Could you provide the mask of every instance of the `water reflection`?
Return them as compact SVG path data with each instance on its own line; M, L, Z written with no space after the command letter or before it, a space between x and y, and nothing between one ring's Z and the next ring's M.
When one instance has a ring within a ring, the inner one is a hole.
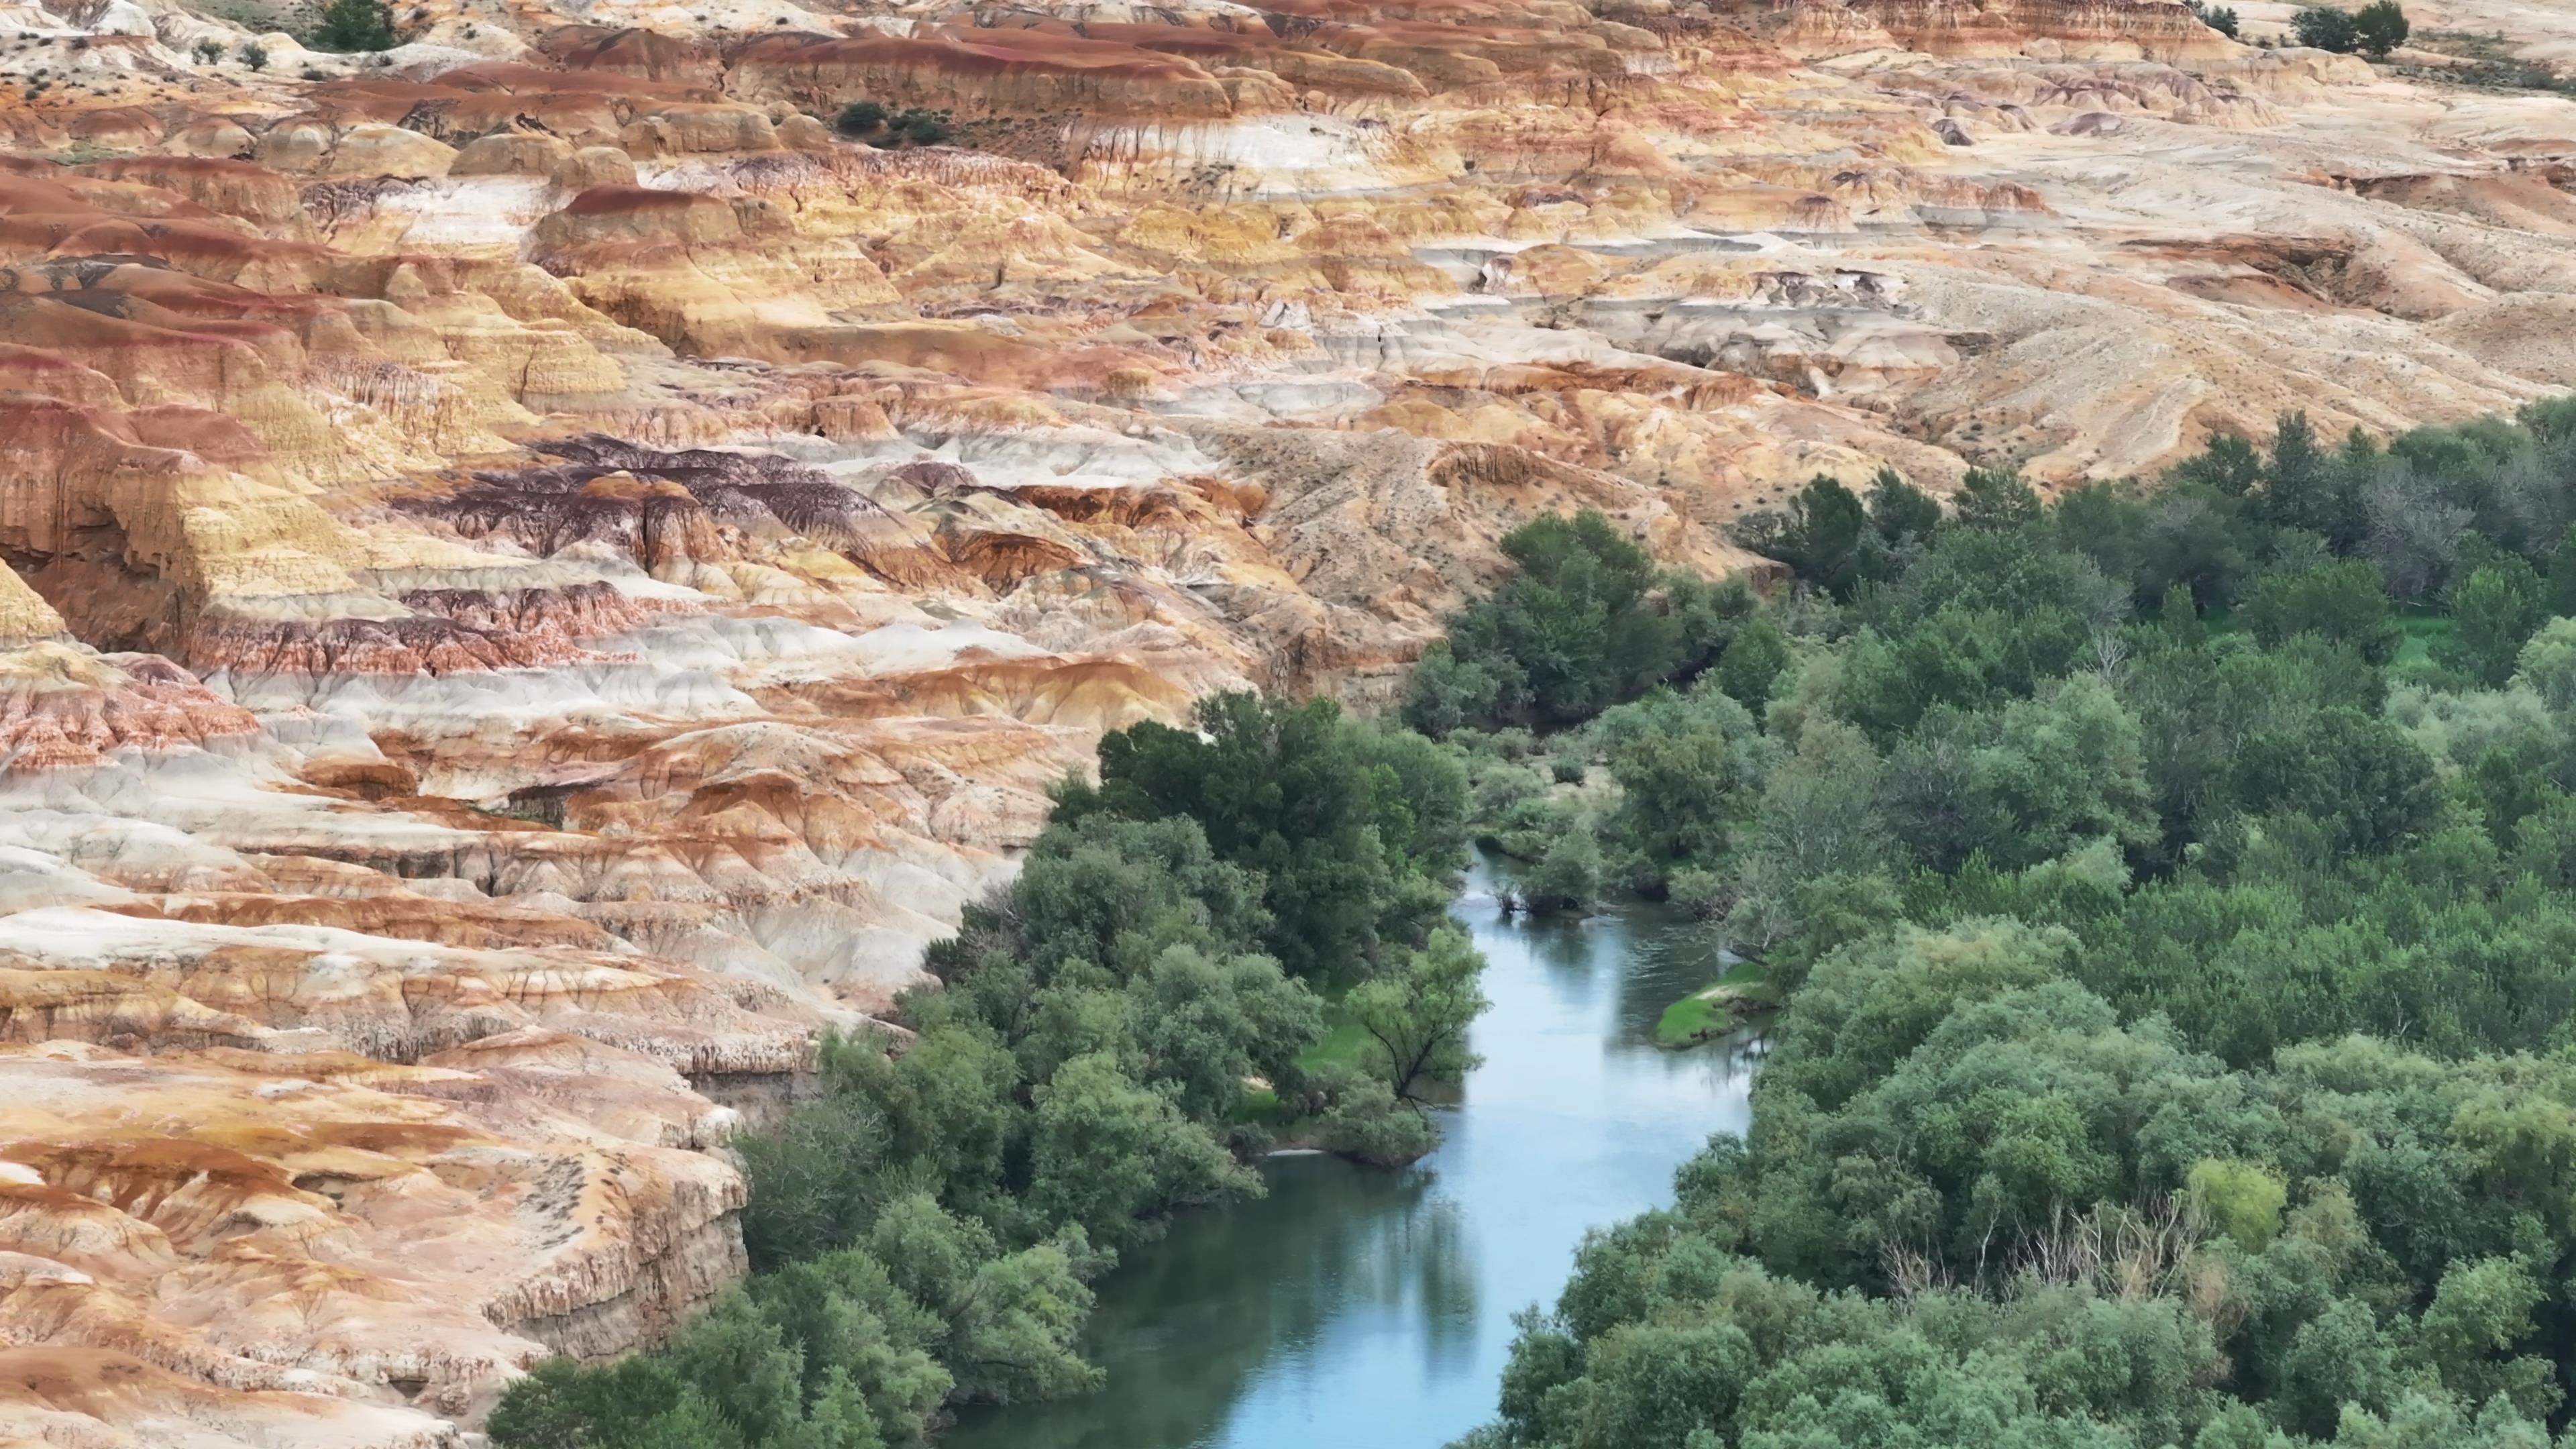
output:
M1477 1024L1474 1043L1485 1058L1456 1108L1444 1109L1445 1146L1415 1169L1374 1172L1322 1157L1278 1157L1265 1166L1265 1200L1177 1220L1165 1241L1138 1249L1104 1282L1088 1345L1110 1387L1081 1401L971 1412L948 1437L954 1449L1374 1449L1432 1449L1490 1417L1515 1310L1555 1296L1583 1230L1668 1199L1670 1171L1714 1130L1742 1127L1751 1055L1723 1044L1675 1055L1653 1046L1653 1026L1666 1004L1716 977L1722 964L1706 930L1654 908L1636 907L1581 923L1504 919L1479 879L1453 908L1488 955L1491 1010Z

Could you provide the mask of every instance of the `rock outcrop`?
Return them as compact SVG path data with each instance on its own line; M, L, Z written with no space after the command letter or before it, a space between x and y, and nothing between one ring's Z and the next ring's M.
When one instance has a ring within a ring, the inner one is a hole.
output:
M2291 407L2331 434L2463 418L2576 386L2576 103L2402 84L2354 58L2231 43L2172 0L1265 0L1264 4L963 6L926 1L402 5L404 44L380 56L326 55L177 0L0 15L0 726L0 1430L0 1440L108 1446L462 1446L505 1383L550 1352L601 1358L652 1345L744 1270L730 1135L797 1097L821 1032L872 1030L967 901L1004 876L1100 733L1247 685L1385 706L1447 612L1501 575L1500 537L1533 515L1592 506L1671 564L1739 568L1726 525L1826 472L1857 482L1884 463L1941 492L1973 465L2014 462L2044 485L2154 473L2222 429L2260 437ZM2515 17L2529 46L2576 23L2547 5Z

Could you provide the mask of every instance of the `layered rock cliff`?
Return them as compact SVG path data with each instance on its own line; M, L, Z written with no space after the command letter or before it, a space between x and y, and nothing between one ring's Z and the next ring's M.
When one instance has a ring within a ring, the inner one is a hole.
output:
M1499 537L1534 514L1595 506L1667 560L1717 572L1744 564L1723 528L1823 471L1857 481L1884 462L1941 491L1973 464L2016 462L2044 483L2151 473L2221 428L2260 436L2290 407L2334 433L2464 417L2576 386L2576 104L2392 83L2355 59L2233 45L2166 0L1340 0L1011 6L854 0L401 6L397 50L330 56L181 0L0 10L0 633L0 1438L85 1445L455 1446L529 1363L647 1347L743 1270L728 1134L793 1097L821 1030L869 1030L964 903L1004 872L1101 732L1246 685L1385 705L1445 612L1500 571ZM832 125L854 101L944 112L950 145L875 147Z

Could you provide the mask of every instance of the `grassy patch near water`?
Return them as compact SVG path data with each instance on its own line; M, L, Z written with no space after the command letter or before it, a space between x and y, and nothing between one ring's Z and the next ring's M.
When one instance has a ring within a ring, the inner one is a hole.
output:
M1767 1008L1777 1004L1777 995L1761 968L1751 961L1740 961L1710 986L1682 998L1666 1008L1656 1024L1657 1043L1668 1048L1687 1047L1726 1033L1736 1026L1738 1002L1747 1008Z
M1371 1040L1357 1024L1341 1019L1336 1008L1328 1008L1326 1034L1297 1057L1298 1066L1310 1072L1336 1065L1360 1067ZM1273 1087L1247 1085L1243 1098L1234 1111L1234 1121L1275 1125L1282 1119L1283 1111L1277 1091Z

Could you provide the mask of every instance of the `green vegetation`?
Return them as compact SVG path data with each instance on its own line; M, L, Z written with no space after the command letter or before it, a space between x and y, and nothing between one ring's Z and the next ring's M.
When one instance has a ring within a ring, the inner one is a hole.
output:
M1071 785L1059 794L1056 821L1069 826L1101 814L1141 820L1187 818L1199 824L1216 858L1259 877L1266 919L1258 940L1293 973L1315 981L1364 978L1387 941L1422 941L1442 916L1455 874L1465 862L1467 780L1450 753L1409 732L1345 720L1329 700L1290 705L1243 693L1203 700L1191 731L1148 722L1106 736L1100 748L1100 786Z
M1839 603L1831 570L1755 611L1788 640L1791 662L1758 710L1702 677L1603 713L1555 747L1610 761L1667 798L1687 779L1701 803L1678 815L1621 794L1570 798L1506 735L1470 735L1477 829L1510 834L1532 790L1622 868L1660 877L1752 951L1787 997L1743 1138L1723 1134L1677 1175L1677 1204L1592 1235L1555 1307L1526 1315L1482 1449L1810 1449L1971 1444L2204 1449L2547 1449L2568 1427L2576 1279L2576 622L2557 587L2576 510L2576 401L2329 448L2291 417L2268 452L2225 438L2151 489L2095 484L2034 507L1994 484Z
M845 106L833 123L842 136L865 141L879 149L944 144L951 139L950 113L915 107L892 113L881 103L862 99Z
M399 43L386 0L328 0L322 10L319 24L312 36L312 44L318 49L336 52L381 52Z
M2234 9L2206 4L2204 0L2186 0L2186 4L2201 21L2212 29L2232 39L2237 37L2239 32L2239 17Z
M743 1231L757 1274L659 1353L601 1369L553 1362L510 1389L490 1422L499 1449L863 1449L921 1443L948 1403L1028 1401L1090 1390L1100 1377L1075 1351L1092 1299L1086 1283L1179 1211L1259 1193L1245 1162L1283 1130L1369 1163L1408 1162L1433 1146L1435 1131L1413 1100L1473 1065L1463 1045L1483 962L1440 912L1465 853L1466 774L1448 752L1417 737L1343 719L1329 703L1293 705L1240 694L1205 700L1190 732L1143 723L1104 740L1100 786L1066 782L1054 817L1011 886L967 910L960 933L931 947L925 965L944 987L900 999L908 1046L869 1036L826 1043L818 1097L737 1141L751 1189ZM1335 1031L1312 981L1343 987Z
M2415 32L2410 39L2413 47L2456 59L2464 64L2400 63L2392 68L2407 78L2430 83L2500 91L2547 92L2576 95L2576 80L2520 56L2500 32L2485 34L2458 31L2432 30Z
M2358 46L2358 35L2352 14L2334 6L2320 4L2301 9L2292 19L2292 34L2299 44L2336 53L2352 53Z
M1683 997L1665 1009L1657 1023L1656 1038L1661 1045L1672 1047L1694 1044L1730 1027L1733 1019L1718 999L1705 990Z
M1670 1004L1659 1019L1655 1034L1660 1045L1679 1048L1694 1045L1734 1030L1739 1023L1738 1012L1762 1012L1776 1005L1776 994L1760 966L1748 960L1735 964L1712 985Z
M2410 23L2395 0L2375 0L2354 13L2354 29L2359 48L2373 58L2384 59L2396 48L2406 42L2411 31Z
M1541 517L1511 532L1501 546L1519 570L1498 592L1451 617L1446 645L1435 645L1415 671L1403 712L1406 723L1431 736L1446 736L1464 727L1579 721L1666 679L1690 677L1719 659L1752 601L1748 591L1656 571L1646 553L1595 511L1569 518Z
M2412 26L2395 0L2376 0L2350 13L2329 5L2314 5L2300 10L2293 18L2292 31L2300 44L2339 53L2361 52L2381 61L2408 39Z

